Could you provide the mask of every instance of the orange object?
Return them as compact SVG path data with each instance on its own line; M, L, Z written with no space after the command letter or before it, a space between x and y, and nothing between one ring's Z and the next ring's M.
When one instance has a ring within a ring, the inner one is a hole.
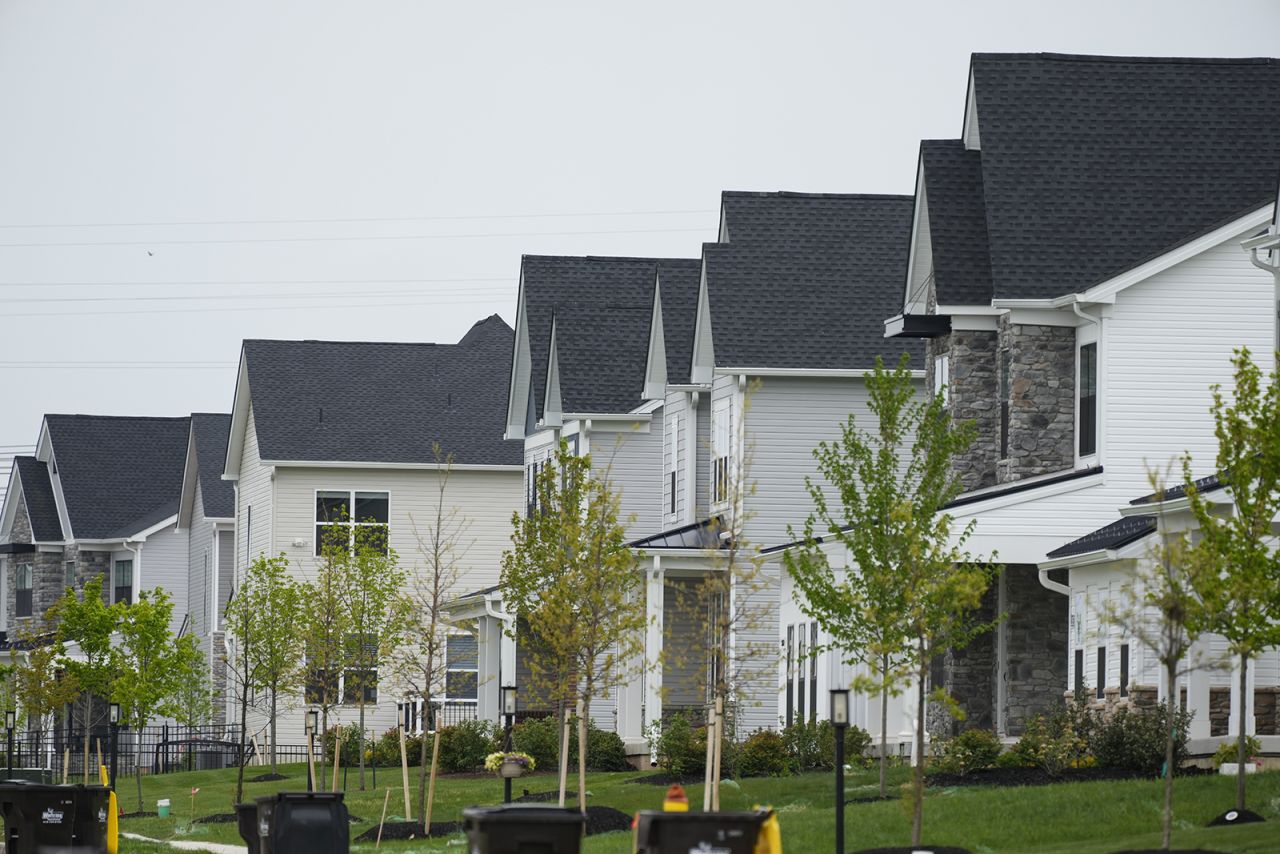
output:
M678 784L673 784L668 789L664 799L663 808L663 812L689 812L689 803L688 798L682 786Z

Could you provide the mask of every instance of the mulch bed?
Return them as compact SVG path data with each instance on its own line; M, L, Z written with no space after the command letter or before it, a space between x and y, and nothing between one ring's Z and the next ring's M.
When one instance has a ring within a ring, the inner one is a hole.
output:
M968 849L952 846L931 846L922 844L918 846L882 847L871 849L864 849L852 854L972 854Z
M631 829L632 817L615 808L604 806L588 806L587 812L586 833L590 835Z
M158 813L153 811L140 811L136 812L121 814L120 818L145 818L158 817Z
M233 823L237 822L238 818L235 813L223 813L219 814L213 814L200 817L193 821L197 824L210 824Z
M558 790L531 793L528 789L524 789L521 796L513 798L513 802L522 803L541 803L553 801L558 801ZM571 799L576 799L577 795L577 791L566 791L566 800Z
M255 783L279 781L288 778L284 775L271 773L264 774L249 778L247 782Z
M856 797L857 798L848 798L844 801L845 805L856 804L872 803L885 801L898 800L897 797L890 795L881 796L877 794L876 795Z
M421 822L403 821L388 822L383 826L381 839L386 840L405 840L423 838L427 837ZM461 822L442 822L432 821L430 837L439 837L448 836L461 831L463 827ZM378 827L376 823L353 840L360 842L375 842L378 837Z
M1262 816L1250 810L1233 810L1235 809L1224 812L1209 822L1208 826L1219 826L1243 824L1261 822L1266 821Z
M664 772L630 779L628 783L642 784L660 786L669 786L673 784L690 785L704 782L706 777L702 774L679 776Z
M1114 854L1228 854L1215 849L1167 849L1152 848L1150 849L1128 849L1118 852Z
M1015 768L993 768L972 771L965 775L938 772L927 774L925 780L928 787L945 787L983 785L1002 786L1032 786L1068 782L1106 781L1134 779L1153 779L1155 775L1115 769L1095 768L1065 769L1056 776L1051 776L1039 767L1019 767ZM1210 770L1191 767L1179 770L1177 777L1199 776L1215 773Z

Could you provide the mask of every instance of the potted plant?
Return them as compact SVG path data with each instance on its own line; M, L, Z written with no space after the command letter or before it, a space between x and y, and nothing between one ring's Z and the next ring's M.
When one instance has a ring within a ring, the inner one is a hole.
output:
M486 769L504 778L515 778L535 769L535 761L530 755L520 752L496 752L487 756L484 765Z

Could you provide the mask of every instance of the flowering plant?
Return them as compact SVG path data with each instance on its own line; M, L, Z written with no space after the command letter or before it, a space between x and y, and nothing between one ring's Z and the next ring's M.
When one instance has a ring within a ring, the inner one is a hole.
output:
M486 757L484 767L491 772L497 773L504 763L513 763L519 765L526 771L533 771L536 763L530 755L520 752L494 752Z

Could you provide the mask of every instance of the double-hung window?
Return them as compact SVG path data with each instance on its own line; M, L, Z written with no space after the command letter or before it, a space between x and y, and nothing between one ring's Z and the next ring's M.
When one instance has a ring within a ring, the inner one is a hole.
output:
M76 565L75 561L66 561L64 564L64 586L67 588L74 588L76 585Z
M348 705L357 705L360 701L362 692L364 703L376 703L378 694L378 653L376 641L366 636L362 643L359 635L350 635L347 639L347 660L352 663L344 670L340 688L342 703Z
M33 565L28 563L15 565L15 617L32 617Z
M540 465L537 461L526 465L526 516L530 517L534 516L538 508L538 480L540 469Z
M732 445L733 435L732 412L732 400L728 398L720 398L712 403L712 479L711 488L713 504L723 504L729 501L732 487Z
M476 637L467 634L448 635L446 643L445 699L449 701L475 701L478 697L478 647Z
M131 603L133 590L133 559L127 560L118 560L114 562L113 585L113 602Z
M1082 345L1079 349L1079 413L1078 454L1082 457L1093 455L1097 450L1097 385L1098 381L1097 342Z
M315 540L315 555L322 555L326 547L353 550L359 547L368 547L386 554L388 546L389 530L389 493L341 490L321 490L316 493Z

